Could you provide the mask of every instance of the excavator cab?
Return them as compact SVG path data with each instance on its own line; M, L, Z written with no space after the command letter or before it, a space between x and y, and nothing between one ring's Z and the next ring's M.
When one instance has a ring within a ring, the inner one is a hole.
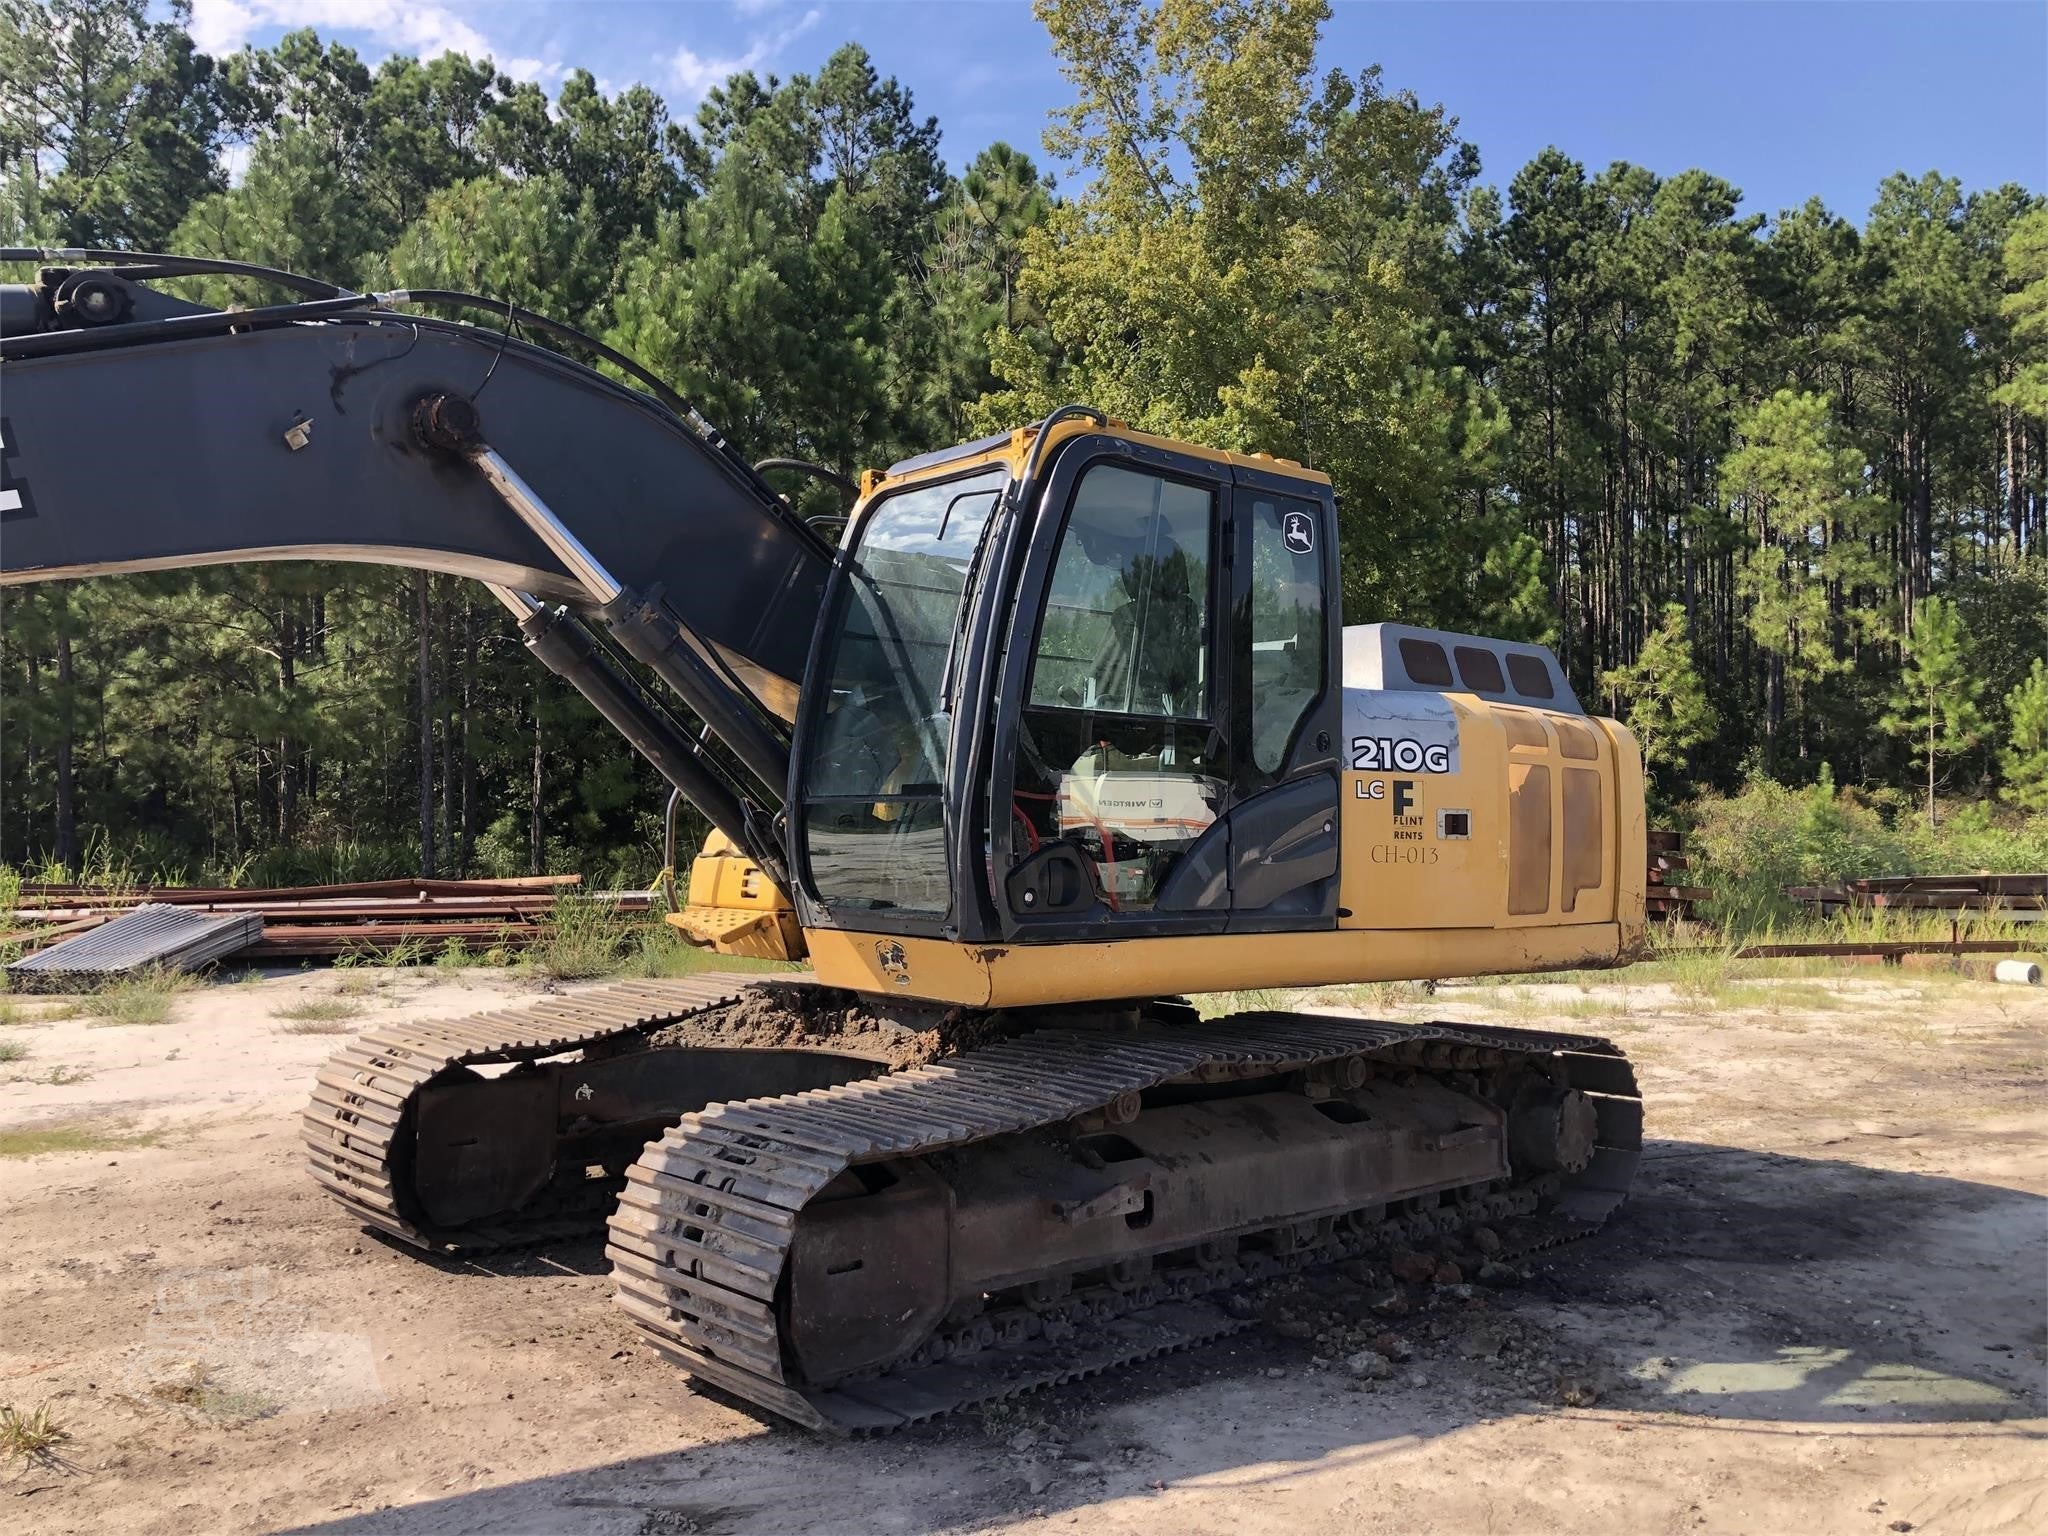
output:
M792 787L792 866L803 927L1021 943L1206 935L1335 923L1338 790L1334 511L1328 480L1294 465L1173 445L1078 412L1039 429L896 467L874 484L848 526L812 665ZM1289 834L1308 841L1278 875L1255 868L1247 854Z

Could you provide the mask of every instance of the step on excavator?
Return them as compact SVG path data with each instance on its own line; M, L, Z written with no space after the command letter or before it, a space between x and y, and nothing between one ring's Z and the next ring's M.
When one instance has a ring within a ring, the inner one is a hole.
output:
M814 1429L873 1432L1194 1346L1246 1326L1232 1294L1263 1279L1489 1224L1514 1253L1591 1232L1624 1200L1640 1150L1641 1104L1623 1053L1594 1037L1257 1007L1259 990L1519 972L1624 961L1644 934L1645 811L1639 752L1623 726L1585 713L1549 651L1480 637L1342 620L1336 505L1328 477L1294 462L1160 439L1073 404L1017 430L899 462L852 485L819 465L748 462L701 413L653 374L590 337L498 299L443 290L374 294L233 262L121 252L7 250L36 280L0 289L0 579L9 584L262 559L377 562L477 579L509 609L532 655L574 687L712 825L672 924L719 954L809 962L809 969L611 985L464 1019L373 1028L321 1068L302 1127L310 1171L350 1220L436 1255L604 1232L621 1308L650 1344L695 1378ZM165 284L207 274L264 279L289 300L223 311L174 297ZM852 494L846 516L806 521L767 474L814 474ZM1218 992L1250 1005L1217 1017L1185 999Z

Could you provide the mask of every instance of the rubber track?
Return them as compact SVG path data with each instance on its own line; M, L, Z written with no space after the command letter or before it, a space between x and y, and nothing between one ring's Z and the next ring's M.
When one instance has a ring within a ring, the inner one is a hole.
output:
M624 983L456 1019L390 1025L367 1031L321 1066L301 1126L311 1176L359 1221L402 1242L439 1254L474 1254L546 1240L589 1235L612 1204L611 1186L596 1181L586 1199L543 1203L512 1218L442 1230L426 1224L407 1191L395 1155L404 1151L413 1095L443 1074L462 1067L539 1060L624 1035L650 1031L698 1013L729 1005L764 977L717 972L683 980Z
M1450 1071L1518 1055L1549 1058L1563 1068L1564 1082L1593 1096L1598 1118L1592 1163L1557 1193L1544 1221L1524 1226L1512 1247L1519 1252L1590 1233L1624 1200L1640 1150L1641 1108L1630 1066L1615 1046L1596 1038L1459 1025L1404 1025L1312 1015L1258 1013L1115 1034L1050 1029L903 1073L798 1094L715 1105L686 1116L629 1169L626 1189L611 1219L609 1245L620 1304L659 1352L699 1378L807 1426L842 1433L884 1430L1198 1344L1246 1326L1211 1301L1173 1300L1075 1331L1071 1337L1012 1339L974 1353L823 1388L803 1385L786 1369L777 1289L802 1208L851 1165L913 1156L1060 1123L1167 1082L1285 1073L1360 1054Z

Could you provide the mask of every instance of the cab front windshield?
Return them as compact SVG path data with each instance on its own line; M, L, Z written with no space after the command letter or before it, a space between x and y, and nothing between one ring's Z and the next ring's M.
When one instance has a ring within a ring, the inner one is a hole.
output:
M827 905L941 915L949 904L942 798L962 602L969 576L1007 475L1001 468L904 490L879 502L862 522L833 606L820 670L825 692L810 723L803 781L803 823L813 889Z

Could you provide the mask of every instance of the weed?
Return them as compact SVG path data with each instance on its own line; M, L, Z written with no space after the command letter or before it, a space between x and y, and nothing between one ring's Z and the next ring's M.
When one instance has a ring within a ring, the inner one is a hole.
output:
M1192 1000L1203 1018L1213 1018L1235 1013L1281 1011L1291 1007L1294 995L1281 989L1262 988L1195 995Z
M398 969L421 965L427 960L429 946L424 938L415 937L403 940L373 959L371 963L386 969Z
M784 973L803 968L789 962L725 955L691 943L666 923L641 921L630 925L617 973L628 978L670 979L689 975L706 968L755 973Z
M57 1153L102 1151L155 1145L160 1138L159 1133L133 1133L126 1130L128 1122L79 1120L11 1130L0 1130L0 1158L25 1158Z
M348 974L338 980L335 990L337 997L351 998L369 995L384 990L390 983L390 978Z
M175 997L200 985L197 979L188 973L160 967L153 967L104 986L81 1001L77 1006L77 1013L109 1026L161 1024L169 1019Z
M0 1405L0 1457L25 1467L55 1462L55 1447L69 1440L70 1436L53 1418L49 1404L45 1403L30 1414L22 1414L12 1404Z
M619 969L636 936L637 922L625 920L612 904L564 892L556 897L544 937L522 956L522 968L556 980L586 979L610 974Z
M5 1063L23 1060L30 1054L28 1047L17 1041L0 1041L0 1063Z
M149 1388L150 1395L210 1419L240 1423L269 1416L278 1410L279 1404L258 1394L231 1390L218 1383L209 1367L194 1363L181 1379L159 1382Z
M1713 1000L1716 994L1729 986L1734 957L1733 946L1703 947L1667 957L1666 962L1670 983L1680 1003L1697 1010L1699 1005Z
M1762 1012L1776 1015L1785 1012L1786 1000L1780 988L1768 984L1752 982L1726 982L1711 988L1706 999L1720 1012Z
M1547 1011L1540 996L1533 989L1517 987L1503 991L1482 1005L1517 1022L1525 1022L1545 1015Z
M1344 990L1345 1002L1375 1012L1395 1011L1407 1007L1420 1005L1430 994L1429 984L1410 981L1382 981Z
M297 1023L318 1023L333 1022L355 1017L363 1011L361 1004L344 997L308 997L277 1009L274 1014L276 1018Z
M1609 1001L1588 997L1566 1000L1550 1010L1557 1017L1575 1019L1607 1018L1626 1015L1629 1011L1626 1003Z
M1779 982L1770 988L1773 995L1773 1003L1780 1009L1789 1008L1804 1011L1834 1011L1844 1006L1843 998L1827 986L1812 982L1795 982Z
M51 1086L67 1086L91 1080L94 1074L91 1070L66 1064L60 1064L40 1072L28 1074L16 1080Z

